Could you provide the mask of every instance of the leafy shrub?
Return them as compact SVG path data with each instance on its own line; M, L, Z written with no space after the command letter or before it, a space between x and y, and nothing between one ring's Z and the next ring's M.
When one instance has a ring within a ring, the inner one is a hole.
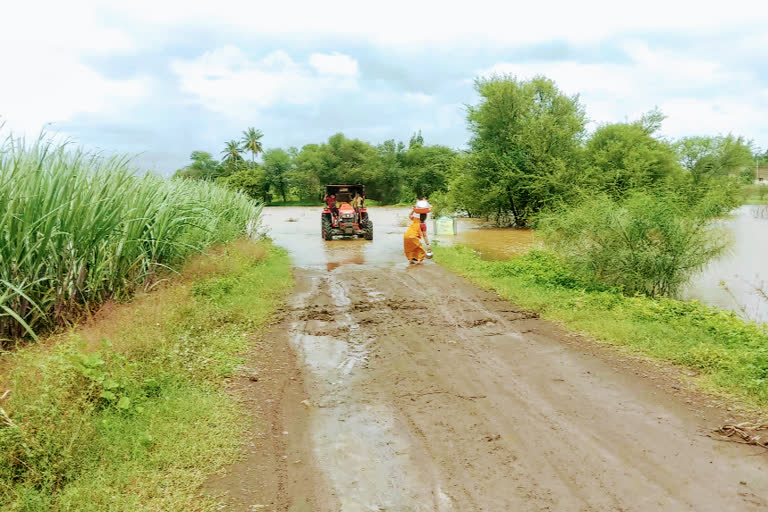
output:
M593 276L602 283L619 288L629 295L640 293L650 296L671 295L677 292L692 276L712 259L724 253L727 247L727 240L719 229L710 222L706 204L693 208L688 207L672 196L654 196L644 193L635 193L625 200L617 201L605 196L598 196L587 200L576 206L568 207L541 217L539 221L540 233L547 244L579 273Z

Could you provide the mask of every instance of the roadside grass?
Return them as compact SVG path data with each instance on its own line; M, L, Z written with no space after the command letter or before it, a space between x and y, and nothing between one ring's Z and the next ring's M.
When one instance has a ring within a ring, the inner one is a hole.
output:
M536 250L508 261L484 261L472 250L465 247L440 247L435 250L435 259L442 265L524 308L539 312L543 318L557 321L567 328L587 335L599 341L624 347L636 353L696 370L696 384L710 391L738 397L746 406L764 408L768 402L768 327L743 320L736 313L706 306L697 301L683 301L666 298L654 299L644 296L625 296L618 290L578 277L550 253Z
M288 254L266 241L240 240L191 258L177 277L128 304L107 304L88 325L0 356L0 395L9 390L0 407L0 509L12 511L58 511L217 510L215 500L200 495L200 487L207 475L236 458L247 418L221 386L227 377L234 374L253 335L261 331L293 285Z

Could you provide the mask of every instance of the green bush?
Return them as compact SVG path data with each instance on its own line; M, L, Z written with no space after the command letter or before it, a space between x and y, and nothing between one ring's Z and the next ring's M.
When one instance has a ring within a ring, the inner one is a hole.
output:
M547 245L572 266L578 273L591 276L609 286L615 286L628 295L639 294L654 296L674 294L699 270L713 258L723 254L727 247L727 238L709 219L712 208L705 202L691 208L672 196L654 196L644 193L635 193L626 199L617 201L605 196L598 196L539 218L539 232Z

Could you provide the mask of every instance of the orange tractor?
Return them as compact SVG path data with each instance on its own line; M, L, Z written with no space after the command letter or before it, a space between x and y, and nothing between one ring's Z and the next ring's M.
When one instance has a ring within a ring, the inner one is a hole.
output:
M364 205L365 193L365 186L359 185L326 185L325 206L322 213L321 229L322 237L326 240L331 240L334 236L353 237L362 237L368 240L373 240L373 225L368 216L367 209Z

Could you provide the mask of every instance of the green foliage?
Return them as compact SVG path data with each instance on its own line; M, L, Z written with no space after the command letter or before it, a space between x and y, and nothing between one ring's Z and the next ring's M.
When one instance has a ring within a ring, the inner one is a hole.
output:
M255 161L256 156L263 151L261 140L263 136L262 130L257 130L252 127L242 132L242 137L240 142L244 150L252 153L252 162Z
M250 342L247 335L264 326L292 284L290 262L285 252L262 242L239 242L228 247L225 252L202 256L206 273L189 287L180 282L142 297L104 327L107 339L96 349L90 348L99 322L84 331L65 335L45 351L32 347L1 355L4 369L12 368L3 388L13 390L2 404L6 415L0 417L0 510L29 510L128 511L139 510L216 510L216 504L199 496L199 487L209 474L236 456L245 417L221 387L223 377L231 375L242 360L238 356Z
M593 193L605 193L616 199L621 199L631 192L639 190L658 191L669 188L674 179L682 173L675 150L666 142L653 137L653 130L657 129L663 117L657 112L652 112L639 121L631 123L618 123L605 125L598 128L585 145L584 158L585 172L582 187Z
M699 302L625 295L618 289L594 283L553 255L538 251L507 261L482 261L475 252L462 247L440 247L435 250L435 258L439 263L510 300L519 306L536 310L545 318L556 320L573 329L605 342L624 346L645 355L687 366L700 372L702 385L729 392L762 406L768 403L768 326L745 321L735 313L705 306Z
M460 177L455 184L458 190L452 192L458 196L465 209L484 215L510 216L516 225L525 226L532 216L548 204L569 194L575 177L573 172L575 163L579 161L580 145L584 132L586 121L584 110L577 97L563 95L552 81L540 76L528 81L520 81L513 77L502 76L476 80L476 90L482 99L479 105L468 107L469 127L473 134L471 142L472 152L467 163L467 173Z
M750 171L754 170L754 161L750 144L741 137L729 136L710 137L696 136L682 138L675 144L683 167L691 174L693 182L697 184L707 179L730 175L739 176L745 169Z
M191 179L196 180L201 180L212 181L222 175L223 170L218 161L215 160L210 153L199 151L193 151L190 156L192 163L186 167L177 171L174 175L174 177Z
M238 162L243 160L242 156L243 148L240 142L235 140L231 140L226 143L225 149L221 152L224 156L223 162L227 163L231 163Z
M246 197L205 181L183 180L165 180L149 175L137 177L125 157L105 159L83 151L48 142L42 138L30 144L8 138L0 147L0 275L4 290L0 295L0 341L67 323L85 311L109 298L122 299L129 297L136 289L155 278L158 271L177 266L187 256L214 244L229 241L242 235L259 214L259 208Z
M606 290L610 288L587 278L580 277L553 253L549 251L533 250L520 257L501 262L493 266L489 274L495 277L513 276L520 277L543 286L564 287L573 289L598 290Z
M691 276L713 258L722 254L727 246L727 240L702 212L709 213L704 205L697 209L689 209L674 196L654 196L647 193L637 192L618 202L607 196L599 196L586 200L575 206L544 215L539 220L539 232L548 245L578 271L610 286L616 286L631 295L638 293L653 296L674 294L688 281Z
M281 149L270 149L265 152L263 158L263 167L267 182L275 191L282 198L283 202L287 202L287 195L290 184L289 179L293 166L292 159L288 152Z

